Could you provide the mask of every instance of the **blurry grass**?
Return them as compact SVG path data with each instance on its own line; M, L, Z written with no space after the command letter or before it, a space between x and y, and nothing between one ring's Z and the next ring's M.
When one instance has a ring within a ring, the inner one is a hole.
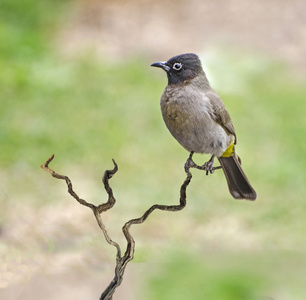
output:
M219 261L202 259L198 261L199 257L176 254L171 257L171 262L164 262L167 267L167 271L158 273L151 282L154 287L150 289L152 293L148 299L185 299L192 295L192 299L210 299L227 300L246 299L250 300L255 299L263 299L265 293L264 289L267 284L258 272L253 272L246 268L237 270L235 265L219 256Z
M298 299L303 299L305 296L303 278L305 267L305 256L300 253L294 255L283 252L262 254L254 253L252 257L241 253L237 254L231 253L199 253L176 249L175 252L169 251L166 261L160 261L157 267L152 267L144 297L147 299L184 299L188 298L197 299L207 299L230 300L245 299L249 300Z
M145 57L133 57L116 63L96 58L89 52L68 60L52 49L52 38L61 25L66 6L59 1L2 1L0 24L1 42L0 68L0 171L1 185L0 196L1 214L0 223L7 230L14 227L14 209L23 205L35 214L42 208L52 207L68 201L64 185L52 180L38 168L53 153L57 154L52 167L62 173L72 176L77 190L81 190L82 196L101 201L103 192L99 182L104 169L112 167L111 157L119 163L119 171L112 182L118 202L108 217L116 226L110 226L111 233L117 237L114 227L118 230L127 219L138 216L153 203L174 203L177 199L180 185L184 178L183 165L188 155L167 132L159 112L159 98L166 83L165 74L149 68L151 62ZM257 299L267 288L261 277L273 287L273 278L281 268L275 267L279 261L290 270L293 279L302 277L296 261L292 264L292 257L303 258L300 252L305 253L304 234L306 230L305 212L306 122L305 81L297 78L283 64L253 54L244 57L235 53L220 54L216 57L203 59L208 76L226 104L234 122L238 137L237 150L242 159L244 168L258 193L258 200L254 203L231 200L221 171L208 178L196 170L188 192L188 205L185 211L177 214L155 213L143 226L133 228L137 244L135 261L146 261L156 255L156 245L163 247L169 242L186 247L183 241L188 237L191 249L200 249L211 255L209 251L224 251L211 262L205 261L199 264L180 254L174 255L171 262L161 266L165 273L152 279L152 299L163 299L162 296L179 299L194 290L192 298L198 299L205 296L209 299ZM215 261L229 259L233 250L246 251L245 258L236 257L230 267L216 268ZM31 245L22 254L30 256L44 251L45 244L30 251ZM263 267L256 269L257 264L264 261L274 263L270 271ZM66 235L65 250L75 251L75 242L70 244ZM188 283L183 291L185 281L171 274L187 274ZM293 291L295 287L292 279L284 293ZM61 249L62 244L55 239L52 248ZM196 160L202 163L209 157L197 155ZM205 289L199 288L203 279L209 280ZM282 285L285 281L276 281L275 286ZM92 240L101 238L99 231ZM285 250L290 252L288 257L282 254ZM245 268L249 263L254 269ZM170 257L166 251L163 257ZM288 299L305 299L297 297Z
M135 66L131 61L116 68L85 59L72 63L54 60L34 62L28 71L29 83L26 90L21 95L15 96L14 100L6 98L0 113L4 116L1 121L4 129L2 138L10 142L4 144L1 160L10 166L20 159L30 165L43 161L51 151L62 153L60 159L68 159L74 162L79 161L80 157L88 163L94 163L101 155L102 151L107 154L112 153L119 149L130 140L139 142L140 136L147 138L146 133L147 127L156 125L158 115L149 114L152 106L151 91L156 89L156 85L148 86L148 80L144 80L145 74L139 72L140 66ZM143 118L139 118L139 113L144 114Z

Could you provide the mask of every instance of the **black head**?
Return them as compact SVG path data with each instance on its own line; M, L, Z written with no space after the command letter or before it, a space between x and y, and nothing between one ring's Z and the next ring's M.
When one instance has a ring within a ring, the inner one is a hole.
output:
M168 84L177 84L184 81L189 80L195 77L200 74L203 74L204 72L202 68L201 62L199 58L196 54L190 53L178 55L171 58L166 62L159 62L151 64L151 66L161 68L165 70L167 74L168 78Z

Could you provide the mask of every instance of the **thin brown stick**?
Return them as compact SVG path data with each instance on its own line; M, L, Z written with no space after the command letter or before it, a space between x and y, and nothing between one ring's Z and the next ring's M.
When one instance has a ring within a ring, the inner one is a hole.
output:
M154 210L172 211L173 212L182 210L186 205L186 190L191 180L192 176L189 169L196 166L192 165L186 167L185 163L185 169L187 176L180 189L180 195L179 204L175 205L164 205L156 204L150 207L140 218L132 219L125 223L122 229L127 242L125 254L121 257L121 250L119 244L113 241L108 234L108 233L102 219L101 214L113 207L116 201L109 183L109 179L118 171L118 167L115 161L113 159L114 169L110 170L106 170L102 179L105 189L108 195L108 201L97 206L82 199L74 192L71 181L68 176L61 175L49 168L49 165L55 156L51 154L50 158L40 167L57 179L65 180L67 185L69 194L81 204L92 209L93 212L99 226L103 232L106 241L117 249L117 253L115 275L113 279L101 295L100 300L111 300L116 288L121 284L126 267L129 261L133 260L135 249L135 242L129 230L133 224L140 224L144 222Z
M114 166L114 170L106 170L102 180L106 189L108 193L109 197L107 202L100 205L98 207L93 204L86 201L78 196L73 189L72 183L69 177L64 175L61 175L49 168L49 165L54 158L54 154L49 157L49 159L40 167L44 170L49 173L55 178L65 180L67 185L69 194L81 204L92 209L93 212L99 226L103 232L106 240L110 245L114 246L117 250L117 258L121 256L121 250L119 244L113 241L109 236L100 214L104 212L113 207L116 201L113 195L112 190L109 185L108 180L117 172L118 166L113 159Z

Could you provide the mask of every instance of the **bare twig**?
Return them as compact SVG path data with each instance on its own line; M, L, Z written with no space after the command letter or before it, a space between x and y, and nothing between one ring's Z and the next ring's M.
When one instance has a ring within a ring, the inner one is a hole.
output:
M102 219L101 213L106 211L113 207L116 201L114 197L113 192L109 184L109 180L118 170L118 166L113 159L114 166L114 170L106 170L102 179L105 189L108 194L108 201L97 206L82 199L74 192L71 181L68 176L61 175L49 168L49 164L54 159L54 154L40 167L57 179L65 180L68 188L68 191L72 197L78 201L79 203L92 209L93 212L99 226L104 234L106 241L117 249L117 254L115 272L115 276L108 286L101 295L100 300L111 300L116 288L121 284L126 267L129 261L133 260L135 248L135 242L129 230L133 224L140 224L144 222L154 210L159 209L157 210L171 211L173 212L181 210L186 206L186 190L191 180L192 176L189 170L194 165L186 166L185 164L185 169L187 176L180 189L180 197L179 204L175 205L164 205L156 204L152 206L139 218L130 220L126 222L122 229L127 242L125 254L121 257L121 250L119 244L113 241L109 236Z
M105 237L106 241L117 249L117 260L121 255L121 250L119 244L115 242L110 238L103 222L100 214L105 211L113 207L116 201L113 195L112 190L109 185L108 180L117 172L118 166L113 159L114 166L114 170L106 170L102 180L109 197L107 202L97 206L82 199L77 195L73 189L72 183L68 176L61 175L49 168L49 164L53 159L55 155L51 155L47 161L40 167L50 174L55 178L65 180L67 185L69 194L75 199L82 205L86 206L92 209L98 224L102 231Z

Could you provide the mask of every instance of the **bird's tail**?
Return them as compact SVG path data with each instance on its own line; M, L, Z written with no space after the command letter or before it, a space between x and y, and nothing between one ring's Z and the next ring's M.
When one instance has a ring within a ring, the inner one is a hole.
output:
M225 175L228 185L229 190L232 196L236 199L240 199L255 200L257 196L255 191L249 182L246 176L241 167L241 164L238 159L239 159L236 154L228 157L219 157L218 159L221 165Z

